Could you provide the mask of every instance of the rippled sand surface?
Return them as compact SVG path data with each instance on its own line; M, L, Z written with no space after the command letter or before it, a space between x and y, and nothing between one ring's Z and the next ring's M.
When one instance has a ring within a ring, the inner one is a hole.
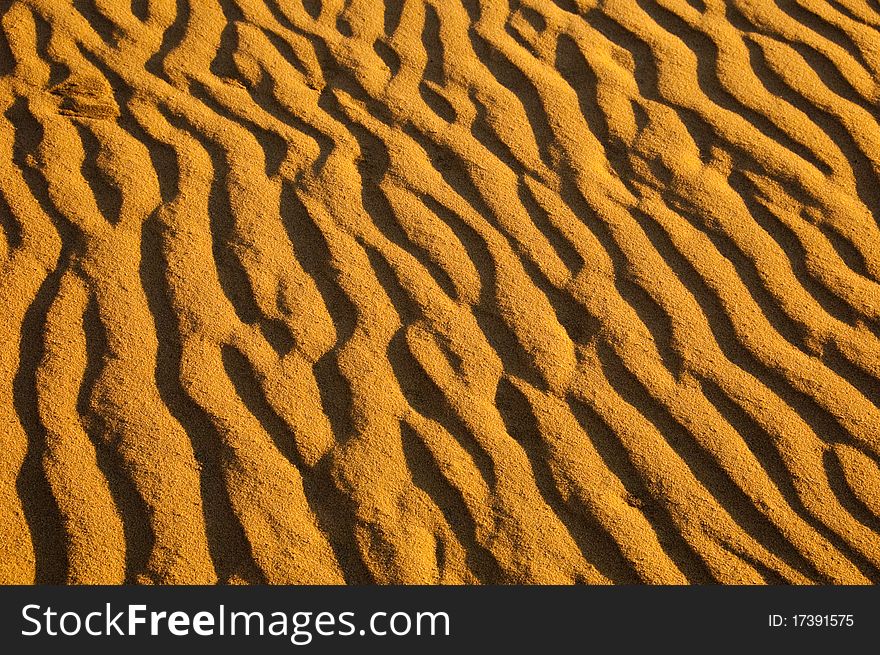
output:
M869 0L0 0L0 582L141 583L863 583L880 581L880 6Z

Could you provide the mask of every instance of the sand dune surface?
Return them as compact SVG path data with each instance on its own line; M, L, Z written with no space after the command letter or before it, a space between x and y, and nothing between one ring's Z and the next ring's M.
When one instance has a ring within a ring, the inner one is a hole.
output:
M871 0L0 0L0 497L0 583L866 583L880 581L880 6Z

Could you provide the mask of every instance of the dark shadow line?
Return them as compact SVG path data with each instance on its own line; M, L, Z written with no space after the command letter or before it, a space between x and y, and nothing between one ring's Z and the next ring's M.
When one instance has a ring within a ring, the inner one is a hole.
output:
M145 22L149 19L150 13L149 0L131 0L131 14L140 21Z
M49 272L24 316L21 329L18 366L13 381L13 406L27 438L27 452L16 479L16 488L30 533L35 559L35 584L64 584L69 568L69 556L64 521L48 480L43 462L47 452L47 432L40 419L38 404L37 369L45 351L44 330L49 309L58 292L61 277L67 267L68 255L62 251L59 266L53 271Z
M392 77L396 76L400 70L402 63L399 55L390 45L386 43L380 38L373 42L373 48L376 53L382 60L388 68Z
M175 0L176 11L173 23L165 30L159 49L145 63L146 70L159 78L171 83L165 67L165 61L170 53L174 51L184 40L191 18L191 11L190 0Z
M297 54L292 45L285 39L271 30L264 28L262 31L271 44L277 51L281 58L287 61L302 77L305 82L311 79L311 74L307 66Z
M58 60L49 53L49 46L52 35L52 27L38 11L31 10L31 14L33 18L36 32L36 46L38 57L49 66L49 79L47 84L47 88L53 88L68 77L71 71L67 64Z
M778 585L791 584L781 574L756 559L735 544L729 543L720 543L719 545L728 552L742 560L754 569L761 577L766 585Z
M788 40L787 45L798 52L829 90L840 97L858 106L880 123L880 109L872 103L871 99L864 96L858 90L827 56L812 47L802 43ZM832 0L826 0L829 4Z
M443 120L449 123L455 122L457 113L450 102L425 82L431 82L442 88L446 82L446 77L444 69L445 57L445 48L440 35L440 21L436 10L431 4L424 4L425 18L421 35L421 43L426 56L426 65L419 83L419 92L428 107Z
M318 146L319 150L318 156L312 164L312 171L317 177L320 173L330 154L336 146L332 138L294 114L286 107L281 104L280 95L277 90L277 85L264 67L259 84L254 87L247 88L250 97L256 104L283 124L287 125L312 138Z
M301 0L304 9L313 19L317 20L321 14L322 8L322 4L321 0Z
M488 119L488 110L486 104L480 100L478 90L471 88L469 92L469 97L475 109L475 115L470 127L471 135L488 151L502 162L520 178L526 171L525 165L500 137Z
M345 126L357 141L360 149L357 167L361 177L361 200L363 207L375 226L385 238L411 256L428 274L445 294L452 299L458 300L457 289L450 275L441 264L433 260L430 253L423 247L413 242L407 234L380 184L390 167L390 158L386 144L378 137L353 121Z
M438 215L447 223L471 255L471 259L480 274L481 284L480 298L472 312L484 335L503 362L505 370L540 388L545 388L546 384L512 329L501 318L494 295L497 284L496 264L484 240L461 218L435 200L431 205L442 212ZM456 155L410 126L403 130L418 143L426 153L433 166L452 189L496 230L493 214ZM420 194L423 202L427 205L425 194Z
M880 279L871 274L868 269L865 257L859 249L845 236L835 227L816 221L810 221L824 235L843 262L854 272L864 278L876 284L880 283Z
M552 0L553 3L562 10L569 13L579 16L582 15L579 7L575 0Z
M829 341L824 346L820 359L826 366L851 385L867 400L880 410L880 381L861 364L843 353L843 352L834 341Z
M17 59L12 51L6 31L0 22L0 78L4 77L13 73L17 64ZM7 3L6 7L0 8L0 20L4 17L9 9L13 4Z
M114 48L118 47L120 36L122 32L121 28L117 25L99 9L95 0L71 0L76 11L85 19L102 41Z
M852 21L869 28L879 33L880 21L874 22L865 19L858 15L843 4L837 0L826 0L826 2L834 8L838 13L842 14ZM865 4L870 9L872 2L877 5L876 0L865 0ZM875 11L880 13L880 4Z
M23 245L23 232L24 224L16 215L13 211L8 201L4 192L0 189L0 228L3 232L8 250L8 254L10 255Z
M800 322L790 316L780 305L780 301L769 289L760 274L756 261L748 257L728 234L719 228L715 228L703 221L698 210L690 205L686 199L679 197L670 191L662 191L661 196L666 204L696 230L708 238L719 255L733 266L738 278L773 330L791 345L809 357L813 355L806 343L806 338L809 334L810 326Z
M555 321L561 325L570 341L577 344L587 343L598 333L601 327L600 321L582 303L575 299L569 291L556 287L540 269L537 265L523 256L522 263L525 273L538 291L544 295L550 306L553 314L546 318Z
M209 66L209 71L214 75L221 78L237 78L238 68L235 62L234 57L239 45L238 24L244 21L244 16L240 8L235 3L228 0L218 0L222 12L226 22L222 30L219 44L214 57Z
M98 162L104 146L89 126L81 121L72 121L80 137L84 152L84 159L81 166L81 174L91 191L99 211L106 221L112 225L119 225L123 203L123 194L117 183L103 171Z
M573 38L563 32L558 36L555 54L555 67L558 72L575 93L581 112L590 131L601 145L605 145L609 143L610 132L607 119L601 109L598 102L598 78L593 68Z
M383 3L383 24L384 32L389 38L393 36L400 23L404 4L403 0L385 0Z
M531 8L517 2L510 7L515 11L509 15L504 27L507 34L522 48L528 52L533 57L537 59L543 59L541 55L527 38L527 34L513 24L512 20L515 15L525 20L536 33L542 33L547 27L547 23L543 15Z
M152 168L156 174L162 203L171 204L180 192L180 178L177 157L173 147L152 137L131 110L131 105L135 95L134 89L118 74L92 53L81 46L79 51L95 68L101 72L111 85L119 111L116 123L145 147L149 155Z
M673 345L672 317L666 309L633 277L628 259L608 225L603 221L589 205L572 181L573 175L572 171L564 171L561 182L561 198L573 213L590 231L608 255L613 267L614 274L612 282L617 293L636 314L648 331L666 368L676 376L680 375L684 365L682 356Z
M522 205L538 230L546 239L556 254L568 270L570 275L575 278L585 263L584 259L572 243L550 219L548 212L541 206L524 180L520 178L518 188L518 197Z

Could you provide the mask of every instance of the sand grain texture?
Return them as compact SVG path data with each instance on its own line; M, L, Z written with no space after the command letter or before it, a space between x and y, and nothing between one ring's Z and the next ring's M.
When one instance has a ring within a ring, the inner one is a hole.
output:
M0 0L0 434L0 583L863 583L880 581L880 7L873 0Z

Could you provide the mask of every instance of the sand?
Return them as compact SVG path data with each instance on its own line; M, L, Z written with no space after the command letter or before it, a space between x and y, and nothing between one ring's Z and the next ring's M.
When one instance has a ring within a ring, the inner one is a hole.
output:
M870 583L880 579L880 3L868 0L0 0L0 435L0 583Z

